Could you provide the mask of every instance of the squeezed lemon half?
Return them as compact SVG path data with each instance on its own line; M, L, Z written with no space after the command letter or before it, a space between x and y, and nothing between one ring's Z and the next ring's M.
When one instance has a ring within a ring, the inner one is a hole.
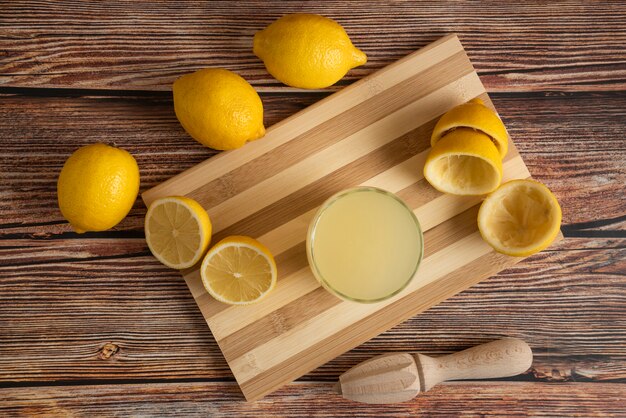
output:
M499 152L489 137L482 133L466 128L459 128L447 134L434 145L426 160L424 168L424 176L433 187L442 192L457 195L480 195L490 193L500 185L502 177L502 163Z
M478 227L483 239L497 251L501 253L513 256L527 256L538 252L549 246L557 236L560 229L562 214L560 206L554 195L544 184L531 180L513 180L504 184L486 198L479 209L478 218Z
M435 126L431 138L431 146L435 146L436 143L450 132L459 128L468 128L482 133L490 137L494 143L500 154L502 159L508 153L508 134L502 121L494 111L483 104L482 100L477 98L454 108L444 114L439 120Z

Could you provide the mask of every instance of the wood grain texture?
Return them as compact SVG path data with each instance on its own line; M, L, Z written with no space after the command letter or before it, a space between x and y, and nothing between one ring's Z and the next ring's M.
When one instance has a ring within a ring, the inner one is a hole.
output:
M445 111L479 96L488 106L492 105L458 38L450 34L268 129L263 140L249 143L243 149L220 154L143 193L142 197L147 206L160 197L179 195L190 196L203 206L211 216L215 241L229 235L249 235L264 243L275 256L279 277L276 289L261 302L253 306L228 306L210 297L202 284L198 265L183 271L185 280L246 398L256 400L395 325L521 260L495 253L480 237L475 222L480 198L451 196L435 192L423 178L423 171L434 123ZM358 304L341 300L324 290L313 277L304 251L285 260L283 254L302 247L314 210L333 194L358 185L379 187L402 196L420 221L425 243L424 256L417 276L402 292L386 301L373 304ZM504 181L531 177L512 142L503 163Z
M526 372L531 366L533 359L532 350L526 342L513 338L503 338L469 348L459 352L434 358L420 353L387 353L362 362L340 375L337 390L343 398L359 402L375 404L389 404L410 401L421 392L425 392L444 381L489 379L516 376Z
M624 131L626 127L624 3L616 2L492 2L488 3L438 2L240 2L234 12L231 2L96 2L0 1L0 293L0 386L25 385L33 387L0 389L0 415L140 415L191 414L265 415L370 416L462 415L624 415L625 356L624 233L626 226ZM285 87L270 77L249 46L253 33L280 15L304 8L337 19L369 57L368 64L352 71L330 91L341 88L445 34L458 33L533 176L554 190L564 209L564 233L570 238L446 301L316 369L301 379L312 383L294 384L254 404L246 406L218 348L184 283L175 273L161 266L146 252L141 225L145 210L139 201L128 218L111 232L76 236L61 218L56 205L55 180L64 161L77 147L96 141L111 141L131 151L140 162L143 191L206 159L212 153L186 136L174 117L169 90L176 76L208 65L235 69L261 90L267 127L328 96L328 92L303 92ZM372 409L334 402L322 396L328 386L313 381L331 381L357 362L388 351L416 351L440 356L506 335L528 340L536 353L532 370L517 382L470 383L434 392L412 404ZM94 383L98 386L39 387L45 385ZM123 385L145 381L173 382L165 385ZM182 383L186 379L211 380L207 383Z
M442 384L406 403L391 405L367 405L345 400L332 393L332 384L312 383L291 384L262 400L252 403L244 403L235 384L206 383L162 384L21 388L0 390L0 413L6 416L22 415L71 416L210 416L214 417L303 416L363 417L466 416L624 416L626 412L626 385L620 384L560 383L494 382L458 382Z
M0 379L3 383L32 382L164 379L232 379L232 375L184 282L177 273L163 266L146 253L143 239L75 240L48 240L45 249L32 240L3 240L0 259L17 248L23 249L22 265L0 267L2 303L0 307ZM307 380L334 380L341 372L373 355L393 351L416 351L431 355L445 354L505 336L517 337L529 342L535 354L535 362L529 378L554 381L626 379L626 359L623 348L626 343L626 322L623 312L626 307L625 276L626 243L624 239L583 239L568 239L514 267L510 268L415 317L328 363L306 376ZM105 248L114 248L117 252L105 257ZM133 257L122 255L143 251L144 255Z
M148 5L129 1L85 2L69 1L6 1L0 9L0 21L5 35L0 38L0 82L5 86L148 90L169 90L174 78L202 67L225 67L236 71L263 91L287 89L266 73L261 61L251 53L253 34L284 14L305 11L334 18L344 26L355 44L368 55L368 64L350 72L335 89L371 73L448 33L458 33L489 91L565 90L572 91L623 90L626 85L626 6L620 2L490 2L472 6L460 1L442 3L437 1L351 2L335 1L304 4L298 1L265 2L247 1L177 2L176 7L165 1L152 2Z
M3 180L0 184L0 191L4 197L0 202L0 234L11 236L15 234L43 237L64 233L66 237L76 237L61 216L56 203L56 179L66 158L79 146L98 141L112 142L132 153L138 161L141 173L141 190L144 191L201 162L213 154L185 134L175 117L171 99L157 96L143 97L39 97L0 95L0 135L4 146L0 160L0 170ZM617 219L626 215L626 200L622 198L626 192L626 149L623 133L626 129L626 92L608 94L576 94L498 95L491 97L534 178L546 183L557 195L564 209L564 223L577 231L584 229L584 224L604 220L608 229L624 230ZM265 123L270 126L323 98L326 94L301 95L300 94L261 94L265 105ZM115 237L141 234L145 207L139 200L130 215L114 231Z

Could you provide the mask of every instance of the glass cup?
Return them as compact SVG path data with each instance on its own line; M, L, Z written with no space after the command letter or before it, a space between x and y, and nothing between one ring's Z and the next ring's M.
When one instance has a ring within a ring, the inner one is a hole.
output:
M393 193L374 187L355 187L335 194L321 206L310 223L307 236L306 247L309 264L314 275L325 289L344 300L365 303L371 303L383 301L397 294L407 286L416 274L423 255L423 236L419 222L411 208Z

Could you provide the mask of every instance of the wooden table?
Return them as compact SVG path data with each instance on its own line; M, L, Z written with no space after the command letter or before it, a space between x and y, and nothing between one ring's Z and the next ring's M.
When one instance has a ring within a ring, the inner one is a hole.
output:
M485 3L443 2L154 2L4 1L0 3L0 410L0 415L197 415L208 416L313 415L325 416L435 415L626 415L626 4L618 2ZM56 178L66 158L79 146L103 140L129 150L140 164L143 191L213 155L186 135L175 118L170 91L172 81L179 75L209 66L227 67L246 77L262 95L268 126L447 33L458 34L534 177L553 189L563 206L563 241L351 351L258 402L246 404L212 336L180 275L159 264L148 252L142 226L145 209L139 199L128 217L112 231L76 235L62 218L56 203ZM389 351L417 351L438 356L503 336L519 337L529 342L535 353L534 367L522 376L500 380L443 384L409 403L382 407L362 406L328 395L339 373L370 356ZM251 50L252 35L282 14L304 10L322 14L341 22L357 46L367 53L370 61L324 92L289 89L270 77Z

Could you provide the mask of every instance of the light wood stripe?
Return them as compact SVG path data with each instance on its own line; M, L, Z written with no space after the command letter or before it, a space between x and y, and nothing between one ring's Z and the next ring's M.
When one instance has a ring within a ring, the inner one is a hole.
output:
M377 149L372 152L309 184L236 223L216 234L216 239L233 234L242 234L259 237L278 227L282 224L312 209L320 206L328 197L337 192L356 185L392 168L427 148L428 144L424 130L418 128L396 139L385 146Z
M428 151L430 133L438 117L450 108L477 96L490 106L491 102L456 37L447 37L268 129L266 137L243 148L211 159L144 194L146 203L158 196L182 194L198 199L212 217L216 241L227 235L240 234L258 237L275 255L279 271L278 287L259 304L243 307L228 306L211 299L204 290L196 268L184 271L185 279L247 399L257 398L396 324L518 260L496 254L483 243L477 231L476 214L481 198L464 198L440 194L423 179L422 168ZM373 305L349 303L336 298L319 286L308 267L304 243L309 222L318 206L333 193L359 184L372 185L397 193L416 213L425 232L424 260L414 281L399 295L390 300ZM512 143L504 162L504 180L529 177L529 172Z
M466 210L481 201L483 197L465 196L456 196L454 205L450 205L450 200L447 195L443 195L421 206L414 211L423 229L426 230L440 223L442 219L446 219L456 215L460 211ZM506 180L513 179L528 178L530 175L520 156L518 156L506 164L507 171Z
M199 269L195 269L184 274L183 275L187 281L188 286L191 293L194 298L197 299L203 294L207 293L202 283Z
M300 342L306 340L309 345L313 345L335 334L337 329L342 329L391 304L424 286L435 281L492 250L481 238L480 234L476 232L436 253L424 261L416 278L399 294L388 300L375 304L361 304L346 302L336 305L313 318L302 322L288 331L265 343L256 347L240 357L229 361L230 366L240 385L260 374L281 363L289 361L301 351ZM461 249L465 257L456 256Z
M412 184L417 178L421 177L423 165L428 152L422 152L360 184L364 186L369 186L382 188L392 192L396 192ZM274 254L279 254L296 244L300 240L305 237L310 223L319 206L316 207L296 217L259 237L258 240L268 247Z
M452 106L462 103L484 91L483 86L475 73L471 73L420 99L408 105L384 118L347 137L336 144L317 153L223 202L207 211L213 220L213 228L216 233L278 200L323 177L405 134L431 120ZM458 85L463 85L467 96L458 97ZM441 100L441 96L450 95L450 100Z
M214 300L206 301L217 306L211 311L214 315L206 317L216 340L220 340L236 332L240 329L261 319L269 309L276 310L293 301L295 297L306 295L311 290L312 282L317 283L309 269L306 256L303 252L298 264L303 270L298 270L297 277L301 280L306 281L307 286L303 286L300 295L293 294L291 288L285 293L278 291L286 283L293 284L293 279L283 275L281 262L277 263L280 279L275 290L265 298L268 309L256 309L252 310L247 307L229 306ZM399 186L403 186L402 177L387 177L390 183L378 183L385 189L394 192L398 191L399 196L412 196L413 207L420 196L430 196L435 198L428 201L422 201L421 205L414 212L418 218L424 232L438 225L447 219L451 219L480 202L481 197L462 197L442 194L436 191L423 180L409 187L408 191L400 190ZM289 248L302 243L306 236L308 221L299 217L291 226L296 229L282 228L279 232L270 236L285 247ZM516 152L510 153L517 156L504 163L505 179L528 178L529 174L521 158ZM275 250L274 241L262 238L262 242L267 245L271 250ZM313 217L314 210L306 213Z
M215 337L224 347L223 352L225 357L228 361L241 356L256 346L278 337L296 326L302 322L310 320L324 311L340 303L347 303L336 297L318 285L319 291L309 292L275 310L266 316L259 316L256 311L251 313L256 317L252 320L248 317L248 324L235 332L229 327L240 325L240 323L231 324L225 329L220 327L219 332L213 331ZM476 217L479 206L475 206L437 226L426 233L423 239L430 244L425 246L424 260L441 250L476 231ZM215 322L222 324L228 322L228 318L224 318L220 321ZM299 309L314 305L315 309ZM222 332L227 332L225 337L220 336ZM419 270L415 278L420 277ZM310 277L315 281L314 277L309 273ZM292 315L298 311L298 315Z
M253 310L245 306L229 306L224 310L214 315L215 319L211 321L211 330L216 340L221 340L226 336L230 335L246 326L255 322L272 314L277 310L277 306L271 303L257 303ZM281 307L287 305L320 287L319 283L312 275L308 265L307 265L295 273L283 279L281 285L276 287L272 292L272 297L280 302Z
M319 285L315 289L305 295L301 295L279 309L259 318L254 322L219 341L225 358L229 362L244 355L258 346L266 343L288 332L303 323L321 315L328 310L343 302Z
M426 285L417 292L413 292L391 305L382 310L378 310L341 331L303 349L299 354L297 360L292 358L258 374L251 379L239 384L247 400L256 400L264 396L283 381L290 381L315 368L333 359L335 352L346 352L395 325L439 303L448 298L451 292L460 292L505 268L516 263L521 259L506 256L491 251L485 255L481 256L437 280Z
M360 184L384 187L377 183L380 179L376 176L371 183L364 181L372 175L381 173L385 176L384 169L393 169L393 164L398 164L398 170L389 171L387 175L391 177L401 177L408 180L411 175L417 180L422 176L423 162L421 166L411 165L416 169L412 172L409 167L403 166L407 157L426 149L430 142L430 135L438 117L367 155L350 163L338 170L310 184L221 231L214 235L214 240L219 240L227 236L235 234L242 234L257 237L265 234L298 216L312 210L317 207L331 195L341 190ZM518 155L515 148L512 144L505 159ZM491 105L487 95L484 93L478 96ZM421 156L425 159L427 154L425 151ZM396 189L387 189L394 192Z
M438 67L431 67L351 108L348 112L341 113L265 154L194 190L188 195L200 203L210 211L215 206L311 156L335 144L385 117L433 92L455 80L455 74L441 72ZM446 67L457 68L463 66L466 74L472 73L473 69L467 62L466 55L462 51L440 62ZM407 89L406 85L417 81L421 78L428 78L434 81L420 89Z
M269 128L262 141L255 141L246 145L246 153L238 150L221 153L153 188L142 194L142 198L147 205L160 196L166 196L174 194L187 195L207 183L223 176L235 168L243 165L269 152L296 137L314 128L320 124L346 111L368 99L404 81L412 76L438 64L442 61L459 52L465 52L456 35L449 35L420 50L420 54L412 54L370 76L363 79L342 90L340 95L335 94Z
M392 192L397 192L402 189L409 186L422 176L422 170L428 151L418 154L360 184L363 186L369 186L382 188ZM259 237L258 240L268 247L274 254L279 254L296 244L300 240L305 237L310 223L318 208L319 205L314 208L296 217Z
M306 237L310 223L318 209L317 207L287 222L259 237L258 238L259 241L268 247L273 254L280 254L300 242Z

